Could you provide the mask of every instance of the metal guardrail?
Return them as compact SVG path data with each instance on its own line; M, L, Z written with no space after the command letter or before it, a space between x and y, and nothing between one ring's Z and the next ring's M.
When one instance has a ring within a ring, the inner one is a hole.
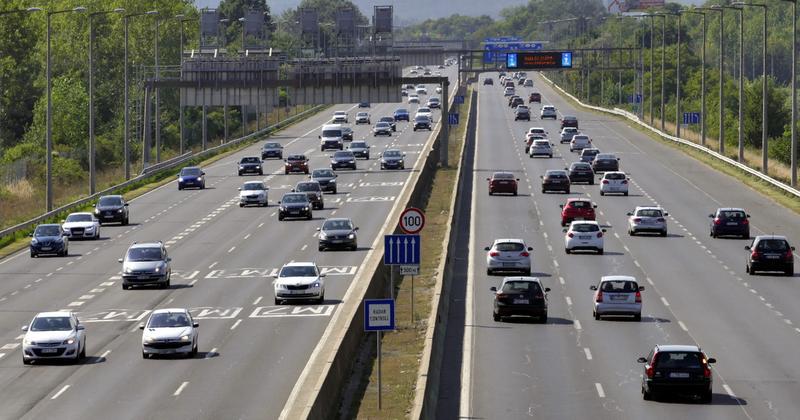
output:
M563 89L543 74L540 75L555 88L582 106L594 110L621 116L647 129L665 139L673 141L693 148L699 150L764 181L784 191L797 197L800 197L800 190L794 188L789 185L760 172L744 164L705 147L685 139L673 136L647 124L641 120L635 115L627 111L618 108L610 109L587 104L584 103L574 96Z
M136 177L93 194L62 206L31 219L0 231L0 239L5 237L30 228L59 214L82 207L104 195L107 195L136 183L160 171L171 169L191 159L202 158L212 155L224 149L261 136L282 126L324 109L325 105L318 105L253 133L207 149L198 153L189 152L146 168Z

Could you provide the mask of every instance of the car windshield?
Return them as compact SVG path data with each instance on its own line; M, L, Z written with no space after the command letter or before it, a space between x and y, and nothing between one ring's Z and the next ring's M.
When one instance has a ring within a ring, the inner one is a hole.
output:
M367 117L368 115L368 113L364 112L361 112L357 113L357 116L360 117Z
M395 111L395 113L400 114L407 114L408 112L408 110L406 109L399 109Z
M538 128L531 128L529 132L532 134L544 134L544 129Z
M323 130L322 135L322 137L340 137L342 132L340 129L330 129L328 130Z
M59 236L61 235L59 227L51 225L49 226L38 226L35 231L35 236L40 237Z
M334 158L342 158L344 159L349 158L353 158L353 156L352 152L346 151L338 151L334 153Z
M241 163L260 163L260 159L256 157L245 157L241 159Z
M90 222L94 219L93 218L91 214L71 214L66 218L66 222Z
M429 102L433 102L438 103L439 101L439 99L437 98L431 98L430 97Z
M345 116L346 114L346 112L342 111L338 111L333 114L336 116Z
M577 119L576 117L572 116L565 116L564 115L563 120L568 121L576 121Z
M540 294L542 293L541 286L537 282L529 281L509 281L504 284L502 288L502 292L509 293L525 293Z
M621 280L619 281L606 281L602 282L600 289L604 292L619 293L632 293L638 291L638 285L632 281Z
M289 161L305 161L305 157L301 155L291 155L286 159Z
M183 168L180 173L181 176L200 176L202 172L200 168Z
M529 108L528 107L523 105L518 105L516 109L519 111L528 111Z
M720 217L728 219L742 219L746 218L746 214L742 211L736 210L726 210L724 211L720 211Z
M582 156L591 156L598 155L599 151L595 149L583 149L582 152Z
M760 240L756 248L756 249L760 251L764 251L768 252L775 251L785 252L789 249L789 245L785 240L781 239L766 239Z
M245 183L242 188L242 190L249 191L258 191L265 190L265 187L263 183Z
M389 127L389 124L386 122L378 122L376 125L376 127L380 128L384 128Z
M315 170L312 175L313 178L325 178L334 177L334 175L333 171L325 169L326 170Z
M102 207L111 206L121 206L122 204L122 199L119 197L101 197L98 203L98 206L104 206Z
M591 208L591 202L585 201L573 201L569 203L570 207L583 209L586 208Z
M642 209L638 211L636 215L640 217L662 217L662 211L657 209Z
M588 136L582 135L575 135L573 138L573 140L577 141L581 141L588 140Z
M284 203L306 203L308 200L306 195L304 194L287 194L282 198L281 202Z
M582 164L578 164L576 163L572 165L572 170L590 170L591 168L591 166L585 163Z
M598 160L614 160L617 158L613 155L611 154L597 154L595 158Z
M328 220L323 224L322 230L352 230L352 223L348 220Z
M401 157L402 155L402 153L400 151L396 150L389 150L385 152L384 152L383 156L386 157Z
M389 123L394 121L394 118L392 117L381 117L380 121Z
M266 143L263 148L266 149L274 149L279 148L282 146L278 143Z
M565 133L576 133L577 131L577 129L571 127L569 128L564 128L563 131Z
M318 275L314 266L286 266L282 268L279 277L314 277Z
M298 183L296 187L296 191L304 192L309 191L320 191L320 187L318 183L316 182L305 182L301 183Z
M59 316L55 316L51 317L36 317L33 321L30 327L30 331L69 331L73 329L71 322L69 317Z
M598 225L597 224L581 223L576 223L572 225L571 230L575 232L598 232L600 229Z
M520 252L525 250L524 244L517 242L502 242L495 244L495 251L512 252Z
M191 326L189 318L185 313L156 313L151 316L148 324L148 328L168 328L187 327Z
M697 352L659 352L657 355L657 359L654 364L659 368L688 369L699 369L703 367L703 358L701 354Z
M544 147L549 146L549 142L545 140L541 141L534 141L534 146L540 147Z
M427 117L423 116L417 116L415 119L415 121L420 122L427 122L429 121Z
M622 173L606 173L605 175L605 179L616 180L622 180L626 179L626 175Z
M139 248L133 248L129 249L127 256L127 261L161 261L162 259L161 248L151 247L145 248L144 246Z
M418 109L418 113L429 113L431 112L429 108L423 107L422 107Z
M351 149L356 148L366 148L367 146L365 142L352 142L350 146Z
M494 179L514 179L514 175L510 173L494 173L492 177Z

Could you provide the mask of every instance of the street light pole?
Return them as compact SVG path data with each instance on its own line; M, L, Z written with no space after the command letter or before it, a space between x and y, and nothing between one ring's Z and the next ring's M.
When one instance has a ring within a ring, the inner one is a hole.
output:
M156 163L160 163L161 145L160 118L160 90L157 84L154 87L154 102L155 100L154 108L155 137L156 157ZM159 24L161 19L155 19L154 55L154 78L157 83L160 77L159 58ZM146 157L149 162L150 153L148 153Z
M702 69L701 76L701 145L706 146L706 45L707 41L706 32L707 27L706 22L706 13L695 10L700 9L705 9L703 8L694 8L683 12L687 13L691 13L700 15L702 19L702 36L703 40L701 64Z
M738 84L739 94L738 103L739 101L738 118L738 139L737 160L740 162L744 162L744 126L743 122L744 116L744 94L743 71L744 30L744 23L743 8L736 6L722 6L723 8L738 11L740 28L739 35L739 79Z
M680 137L680 98L680 86L681 74L680 70L681 62L680 60L681 56L681 13L673 13L663 12L658 14L665 16L670 15L677 17L677 41L676 64L676 109L675 122L676 128L675 132L677 137Z
M179 101L179 154L183 156L185 148L185 140L184 117L183 95L179 94ZM182 60L183 56L185 39L184 38L184 23L192 19L186 19L183 14L174 15L174 19L178 19L180 28L180 43L179 60L181 79L183 78L183 71Z
M766 64L767 66L767 38L768 34L767 21L767 16L768 6L765 4L756 4L750 3L736 2L731 5L738 6L762 7L763 11L763 44L762 48L763 52L762 61L762 173L768 176L768 133L767 106L768 100ZM794 124L792 128L794 131Z
M245 30L246 18L242 17L237 20L241 23L241 57L244 62L246 54L245 37ZM243 103L240 107L241 116L242 134L243 137L246 136L246 128L247 118L246 111L246 107Z
M797 90L796 79L797 45L797 0L782 0L792 2L792 65L791 88L792 92L791 101L792 114L791 121L791 148L790 153L791 167L790 182L792 187L797 187L797 161L798 155L797 132Z
M720 14L720 29L719 36L720 40L719 63L719 145L719 153L724 154L725 141L724 138L724 93L723 89L724 85L724 75L723 71L724 59L724 10L717 5L705 9L703 10L719 12Z
M129 64L128 59L129 37L129 19L133 17L148 15L155 15L159 12L155 10L151 10L143 13L126 14L124 17L124 78L124 123L123 144L125 179L130 180L130 158L129 123L130 119L129 110Z

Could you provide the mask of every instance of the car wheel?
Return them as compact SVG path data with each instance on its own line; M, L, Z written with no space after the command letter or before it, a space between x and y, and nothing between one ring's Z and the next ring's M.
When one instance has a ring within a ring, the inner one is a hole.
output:
M642 391L643 400L644 400L648 401L653 400L653 396L651 392L644 389L646 388L642 387Z
M129 220L128 216L126 216L123 222L123 225L126 226L129 224Z
M546 192L545 188L544 190L543 188L541 191L542 194L545 194Z
M749 265L746 265L745 270L746 273L751 274L751 269Z
M547 314L543 314L545 315L540 316L538 320L538 322L542 324L546 324L548 319L548 315Z
M178 188L179 191L183 189L183 187L179 185Z
M164 284L163 282L162 289L166 289L170 288L170 280L168 279Z
M143 351L142 353L142 357L143 359L147 359L149 358L148 354Z
M278 219L279 221L283 221L284 220L284 216L280 215L279 214Z
M365 160L369 160L370 158L368 153L365 157Z
M569 248L565 248L565 253L567 254L571 254L571 250Z
M571 189L570 191L570 189L566 189L565 192L566 194L570 194Z
M333 192L333 194L337 194L337 189L334 189Z
M243 203L239 203L239 207L241 208L245 206L244 205Z
M312 213L309 213L307 216L307 220L312 220L313 216L312 217Z
M494 192L490 191L487 193L491 196L494 194L492 193Z
M704 392L701 397L700 402L706 404L711 403L713 394L711 390L708 390Z
M628 231L628 235L631 236L635 236L636 232L634 230L630 229Z
M660 235L660 236L665 237L667 236L667 231L665 230L661 232Z
M238 176L242 176L242 172L240 170L238 173Z
M277 307L278 306L282 305L282 301L277 298L274 299L274 303Z
M793 276L794 272L793 265L785 269L784 274L787 276Z
M195 343L190 354L190 357L194 357L197 355L198 351L198 345L195 341Z
M33 362L32 361L28 359L23 356L22 361L24 365L29 365Z
M323 293L316 301L316 303L322 305L320 304L324 304L324 295Z
M641 322L641 313L634 315L634 321L639 322Z
M592 181L589 181L589 185L594 185L594 180L590 180Z
M599 320L601 319L600 314L595 311L593 311L593 315L595 320Z
M325 247L323 245L319 245L318 247L318 251L320 252L324 252L325 251Z
M130 286L128 284L124 283L122 285L122 289L125 290L129 290Z
M493 270L489 268L488 267L486 272L488 276L489 274L490 276L493 275Z
M627 191L623 193L624 196L628 196L629 194Z
M85 341L78 356L78 360L81 360L86 358L86 352L85 345L86 347Z
M714 229L710 230L709 235L710 237L715 238L716 238L716 236L713 230Z
M604 250L601 248L600 247L597 251L598 255L602 255L604 254Z
M518 194L516 190L513 192L513 196L517 196Z
M493 320L496 322L500 322L502 321L502 317L498 314L494 312L493 313Z
M599 194L601 195L599 196L604 196L605 193L602 191L601 190Z

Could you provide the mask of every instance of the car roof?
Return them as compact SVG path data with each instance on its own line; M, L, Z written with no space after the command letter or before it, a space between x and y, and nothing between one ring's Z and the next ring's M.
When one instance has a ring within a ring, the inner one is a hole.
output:
M187 167L183 167L182 170L187 169L200 169L200 167L196 166L185 166Z
M659 352L703 352L698 346L694 345L667 345L659 344L655 346Z
M389 148L385 150L384 153L389 152L400 152L402 153L400 149L396 148Z
M503 277L503 285L507 282L514 281L526 281L533 282L541 284L541 280L537 277L521 276L511 276L507 277Z
M572 221L570 224L570 228L572 225L581 224L589 224L596 225L600 226L598 222L597 221L583 220L575 220L577 221Z
M305 155L299 154L292 154L287 156L287 159L304 159L306 158Z
M348 112L346 111L335 111L334 114L345 114Z
M546 130L542 127L530 127L529 130L529 132L536 131L544 131Z
M189 313L188 309L184 308L164 308L160 309L152 310L152 314L169 313Z
M325 222L332 221L344 221L352 223L352 220L349 218L342 217L340 218L328 218L324 220L323 225Z
M104 195L98 198L104 198L108 197L113 198L123 198L122 195Z
M600 280L601 282L608 281L630 281L637 282L636 278L632 276L618 275L610 275L606 276L602 276Z
M150 242L137 242L132 244L129 248L129 249L142 248L146 248L159 247L163 246L161 241L152 241Z
M663 211L664 210L662 207L656 206L638 206L634 209L637 210L659 210Z
M92 215L92 213L88 212L74 212L69 214L68 217L74 215Z
M248 159L256 159L260 160L260 157L258 156L244 156L239 160Z
M566 115L561 119L577 119L577 117L575 116L570 115Z
M73 311L52 311L48 312L43 312L36 314L34 318L41 317L68 317L73 315Z
M252 184L257 184L262 185L264 184L263 181L247 181L243 183L243 185Z
M567 173L567 171L566 170L556 169L552 169L550 170L546 170L545 174L561 174L566 175Z
M625 172L621 171L608 171L603 174L604 178L605 177L610 174L618 174L625 175L627 176Z
M53 226L57 227L61 227L61 224L51 223L49 224L40 224L36 226L38 227Z
M723 207L719 208L718 207L717 211L740 211L744 212L745 210L742 208Z
M573 136L573 140L576 139L588 139L589 137L589 136L585 134L580 134L580 133Z
M277 142L267 142L263 145L266 146L281 146L281 144Z
M304 267L311 266L315 266L317 265L313 262L289 262L291 263L284 264L283 267L291 267L300 266Z
M587 198L576 197L572 198L568 198L567 200L567 203L576 202L591 202L591 199Z
M495 244L502 243L516 243L525 244L524 240L520 239L516 239L507 238L503 239L495 239L493 243Z
M769 239L775 239L784 240L788 242L788 240L786 236L778 235L759 235L754 238L754 241L757 241Z
M582 148L582 153L585 152L595 152L600 153L600 150L597 148L584 148L583 150Z

